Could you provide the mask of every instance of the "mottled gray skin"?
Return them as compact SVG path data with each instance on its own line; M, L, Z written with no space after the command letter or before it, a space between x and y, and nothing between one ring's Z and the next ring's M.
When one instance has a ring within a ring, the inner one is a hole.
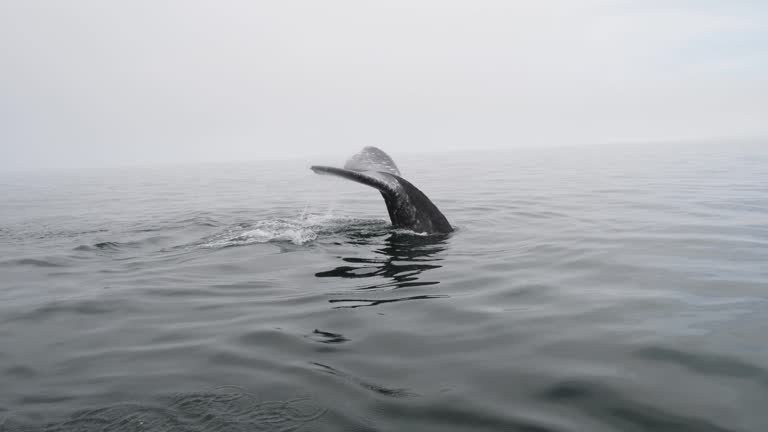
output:
M390 157L380 150L374 147L366 147L358 154L354 156L346 163L345 168L339 168L323 166L312 166L311 169L318 174L328 174L343 177L378 189L385 201L390 218L393 226L412 230L416 232L435 233L448 233L454 230L446 218L427 196L412 184L400 176L400 172Z

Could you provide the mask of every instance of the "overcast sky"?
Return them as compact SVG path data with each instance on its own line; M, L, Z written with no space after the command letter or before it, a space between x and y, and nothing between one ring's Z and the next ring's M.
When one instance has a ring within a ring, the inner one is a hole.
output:
M499 148L768 136L768 0L380 0L197 1L193 0L0 0L0 170L258 159L330 152L352 154L365 145L376 145L393 152L472 148Z

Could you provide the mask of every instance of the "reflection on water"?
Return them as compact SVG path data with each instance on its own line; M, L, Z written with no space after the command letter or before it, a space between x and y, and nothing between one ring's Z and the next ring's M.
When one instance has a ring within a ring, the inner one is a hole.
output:
M336 277L356 279L375 278L376 281L384 280L384 282L371 283L360 287L359 290L366 290L384 288L398 289L399 288L440 284L439 281L429 281L421 280L422 275L425 271L442 267L436 263L442 260L438 255L446 249L447 236L422 236L394 233L385 239L384 245L373 252L381 256L376 258L359 258L355 257L341 258L346 263L354 264L341 266L328 271L316 273L315 277ZM372 238L367 239L369 243L364 243L365 238L355 240L355 244L372 244Z
M328 301L331 303L343 303L343 305L334 306L336 308L354 308L366 306L377 306L383 304L390 303L413 300L417 300L441 298L447 298L450 296L444 295L420 295L416 296L402 297L387 299L380 299L376 300L368 299L332 299Z
M437 285L440 281L423 279L425 272L442 267L439 263L442 259L440 255L447 247L448 236L442 235L421 236L412 234L391 233L378 248L372 250L377 257L371 258L349 257L341 258L346 264L327 271L315 273L318 278L334 277L361 280L367 282L355 289L363 291L387 289L394 290L402 288ZM328 301L335 304L334 308L354 308L366 306L377 306L382 304L413 300L418 300L449 297L445 295L411 295L385 298L368 299L364 298L336 298ZM347 242L359 245L375 245L380 238L375 232L368 235L359 232L352 241Z

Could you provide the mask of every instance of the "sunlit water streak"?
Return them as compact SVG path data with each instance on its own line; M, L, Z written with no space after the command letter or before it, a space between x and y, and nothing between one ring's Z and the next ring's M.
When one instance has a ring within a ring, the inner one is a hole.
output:
M300 162L256 163L34 176L3 176L0 188L0 431L53 430L175 430L654 431L768 431L768 349L764 339L768 318L768 149L724 144L717 146L685 146L527 150L510 153L463 153L395 158L406 177L425 191L459 229L449 236L428 236L389 227L383 202L375 190L338 179L315 176Z

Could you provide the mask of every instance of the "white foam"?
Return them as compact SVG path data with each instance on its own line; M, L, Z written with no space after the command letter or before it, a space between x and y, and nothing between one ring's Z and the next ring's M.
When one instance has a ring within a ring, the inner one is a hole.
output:
M288 242L298 245L304 245L317 239L319 234L331 234L341 232L353 227L360 228L383 225L383 221L345 217L338 217L331 214L320 215L303 213L300 217L291 219L279 219L260 221L250 225L241 225L229 229L222 233L204 240L201 246L207 248L219 248L271 242Z
M393 230L394 233L399 234L418 236L422 237L426 237L430 235L428 232L418 232L411 230L403 228L398 228Z

